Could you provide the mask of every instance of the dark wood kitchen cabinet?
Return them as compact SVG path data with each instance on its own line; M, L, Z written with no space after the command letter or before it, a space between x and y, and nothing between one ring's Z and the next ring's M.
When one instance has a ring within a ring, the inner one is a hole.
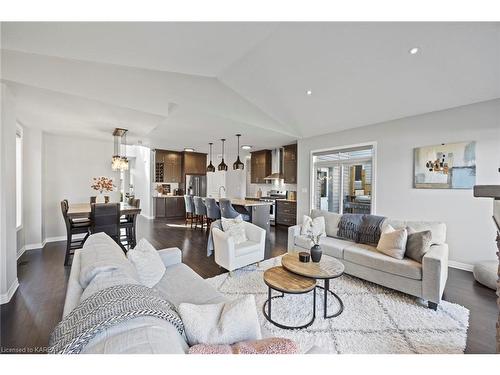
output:
M155 205L155 218L180 218L185 216L184 197L182 196L170 196L166 197L154 197Z
M251 183L265 183L266 181L264 178L268 176L272 173L272 155L271 150L259 150L251 153Z
M279 225L291 226L296 225L297 205L295 201L285 200L280 200L276 200L276 204L275 223Z
M177 152L173 151L163 151L164 169L164 182L169 183L182 183L182 153Z
M287 145L283 147L283 168L284 182L291 184L297 184L297 144L290 144L292 145Z
M203 153L188 152L184 152L184 174L206 174L207 160L207 154Z

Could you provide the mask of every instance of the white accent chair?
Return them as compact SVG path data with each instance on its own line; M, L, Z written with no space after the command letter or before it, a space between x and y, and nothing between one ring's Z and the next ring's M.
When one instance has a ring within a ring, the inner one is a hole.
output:
M217 228L212 228L212 233L214 245L215 261L218 265L226 269L231 272L232 271L254 263L258 263L264 259L266 230L248 222L243 222L247 239L247 241L235 245L233 238L226 233Z

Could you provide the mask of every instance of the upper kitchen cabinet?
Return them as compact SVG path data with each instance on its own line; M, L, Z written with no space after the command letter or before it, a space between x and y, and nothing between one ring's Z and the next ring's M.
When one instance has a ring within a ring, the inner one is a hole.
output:
M292 145L287 145L283 147L283 168L284 182L290 184L297 184L297 144L290 144Z
M180 183L182 180L182 153L176 152L175 151L159 150L157 148L155 159L155 182L162 183Z
M272 157L271 150L259 150L251 153L251 183L266 183L265 177L269 176L272 172Z
M207 155L203 153L188 152L184 152L184 174L206 174L207 160Z

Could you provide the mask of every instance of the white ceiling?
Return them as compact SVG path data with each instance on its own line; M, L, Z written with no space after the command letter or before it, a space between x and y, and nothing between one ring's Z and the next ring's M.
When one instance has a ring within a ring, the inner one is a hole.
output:
M243 133L242 143L249 143L258 148L278 146L297 139L492 99L500 97L500 23L2 23L2 78L15 90L23 122L28 126L40 126L51 131L80 132L105 136L116 126L128 126L132 139L139 139L155 147L181 149L189 146L204 150L209 141L232 137L239 132ZM421 49L417 55L409 55L408 50L416 45Z

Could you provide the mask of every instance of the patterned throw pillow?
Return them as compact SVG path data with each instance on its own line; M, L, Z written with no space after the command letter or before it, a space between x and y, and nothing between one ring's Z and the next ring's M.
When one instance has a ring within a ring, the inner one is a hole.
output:
M322 216L315 217L314 219L304 214L303 218L303 222L301 228L301 235L308 236L312 234L316 236L326 236L325 222L325 218Z
M233 219L221 218L221 222L222 226L224 232L228 233L229 236L233 238L234 243L237 244L247 241L244 222L241 215L239 215Z
M427 230L419 232L408 226L408 237L406 247L406 256L420 263L421 263L424 256L429 250L431 245L432 239L432 234L430 230Z
M387 225L381 235L377 246L377 250L388 256L392 257L396 259L402 260L404 257L406 249L406 245L408 234L406 228L395 230L391 225Z
M273 337L259 340L255 340L239 342L231 345L198 344L190 347L188 354L299 354L299 347L294 341L286 338Z

